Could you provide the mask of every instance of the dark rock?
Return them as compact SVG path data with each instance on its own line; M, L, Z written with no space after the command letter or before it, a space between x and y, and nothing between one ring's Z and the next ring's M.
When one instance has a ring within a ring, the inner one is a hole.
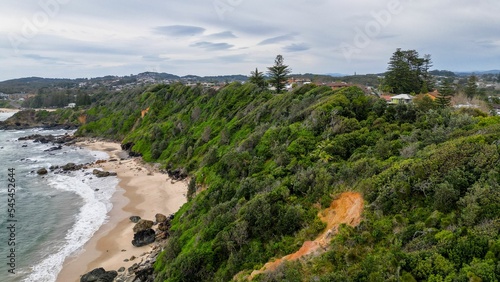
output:
M18 138L19 141L33 140L33 142L38 143L47 144L45 143L64 144L68 144L66 145L72 144L76 141L76 137L69 135L66 134L62 136L44 135L36 134Z
M49 152L59 150L63 149L62 148L62 146L60 145L58 146L49 148L49 149L44 150L45 152Z
M154 280L153 275L153 268L151 267L147 268L145 268L135 272L135 280L137 280L137 279L142 282L152 281Z
M149 229L154 225L153 221L148 220L140 219L133 228L134 233L135 233Z
M134 234L134 240L133 238L132 243L135 247L139 247L147 245L153 243L155 240L155 231L152 229L147 229L138 232Z
M132 222L137 223L141 220L141 217L139 216L132 216L129 218Z
M21 146L24 148L29 146L25 144Z
M169 231L170 227L171 227L170 222L165 221L167 222L162 222L158 224L158 230L162 231L164 232Z
M132 149L132 148L135 144L133 142L129 142L127 143L121 144L121 149L128 152L129 156L132 157L141 157L142 155L141 153L135 152Z
M59 169L59 166L50 166L49 168L50 170L54 170Z
M155 216L156 222L161 223L166 221L167 219L168 218L164 215L160 213L157 213Z
M115 271L107 271L106 272L104 268L97 268L93 270L86 274L81 277L80 282L113 282L114 278L119 274Z
M40 175L44 175L48 173L48 171L44 168L40 168L42 169L37 170L37 174Z
M116 172L109 172L96 169L95 170L94 168L93 173L96 177L102 178L100 177L116 176L117 175Z
M167 173L170 178L174 180L182 180L186 178L187 178L188 175L184 169L180 169L170 170L171 169L167 170Z
M69 163L61 167L63 171L73 171L78 170L82 168L82 165L77 165L73 163Z
M126 270L125 267L121 267L116 271L119 272L124 272Z

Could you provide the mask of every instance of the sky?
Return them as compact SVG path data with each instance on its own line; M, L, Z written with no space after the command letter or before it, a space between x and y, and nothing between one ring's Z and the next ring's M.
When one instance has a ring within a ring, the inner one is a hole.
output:
M98 1L94 0L30 0L26 1L1 1L0 6L0 81L17 78L35 76L57 78L88 78L109 75L129 75L148 71L172 73L178 75L220 75L239 74L248 75L256 68L265 72L267 67L273 65L275 57L280 54L293 73L306 73L325 74L331 73L352 74L380 73L386 70L388 61L397 48L418 51L420 55L431 54L434 69L460 71L479 71L500 69L500 0L419 0L355 0L351 1L329 0L306 1L302 0L165 0L161 1L115 0Z

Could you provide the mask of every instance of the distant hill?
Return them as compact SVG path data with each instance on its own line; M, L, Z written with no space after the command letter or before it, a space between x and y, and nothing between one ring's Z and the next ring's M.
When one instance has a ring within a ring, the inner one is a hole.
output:
M496 74L500 74L500 70L490 70L486 71L477 71L459 72L455 72L458 76L462 76L479 75Z
M31 77L13 79L0 82L0 92L8 94L19 93L36 93L39 89L46 88L75 89L89 86L110 88L133 84L149 84L162 83L176 81L195 83L200 82L223 82L246 81L249 77L242 75L203 76L205 77L193 75L180 76L168 73L144 72L136 75L124 76L108 76L92 78L78 78L74 79L60 78L53 78Z

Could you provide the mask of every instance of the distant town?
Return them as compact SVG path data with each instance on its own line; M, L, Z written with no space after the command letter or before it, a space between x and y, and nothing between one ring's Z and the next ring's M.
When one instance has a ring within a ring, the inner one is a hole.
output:
M81 101L87 100L85 104L89 104L93 95L105 92L117 92L146 87L156 84L168 84L179 83L189 86L200 86L206 89L218 90L227 84L235 82L246 83L250 77L242 75L207 76L203 77L194 75L181 76L165 73L145 72L136 75L122 76L107 76L95 78L61 79L32 77L9 80L0 82L0 106L13 108L36 107L44 107L55 108L68 107L72 108L81 105ZM367 95L375 95L385 100L390 104L411 103L417 95L413 93L405 93L397 95L391 95L383 91L380 84L384 77L383 73L377 74L338 76L315 74L289 74L285 87L286 91L290 91L297 87L313 83L330 87L334 90L352 86L359 86ZM430 71L436 84L436 88L440 87L445 80L450 80L459 89L467 84L467 78L472 75L477 76L477 86L479 95L491 102L491 106L496 113L500 113L500 71L492 71L481 73L456 73L449 71ZM26 103L31 99L43 94L53 96L60 96L59 102L42 103ZM435 89L424 95L435 101L439 94ZM458 107L471 106L466 101L456 103ZM87 99L77 99L86 95Z

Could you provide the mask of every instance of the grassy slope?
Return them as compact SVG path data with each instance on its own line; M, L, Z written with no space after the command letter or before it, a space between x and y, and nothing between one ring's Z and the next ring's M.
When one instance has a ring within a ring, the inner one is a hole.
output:
M177 213L173 223L171 240L155 265L159 281L229 281L237 272L250 273L252 269L257 269L273 257L280 257L297 250L304 241L315 237L325 227L316 217L317 211L329 204L333 196L343 191L358 191L364 194L367 205L362 223L356 228L344 227L332 242L330 251L308 263L299 262L286 264L275 272L257 277L261 281L397 281L427 280L432 281L466 281L477 278L490 281L500 278L500 242L499 235L500 193L498 185L500 178L498 141L500 137L500 118L484 117L477 111L457 112L433 109L424 112L412 106L387 107L382 101L366 96L358 88L349 88L334 92L326 87L305 86L290 93L275 95L262 91L252 84L231 84L218 92L179 85L157 86L141 93L131 92L109 98L86 113L88 124L79 129L80 134L105 136L135 144L133 149L143 154L146 160L159 162L169 167L183 168L195 177L197 187L207 187ZM141 111L147 108L149 112L141 119Z

